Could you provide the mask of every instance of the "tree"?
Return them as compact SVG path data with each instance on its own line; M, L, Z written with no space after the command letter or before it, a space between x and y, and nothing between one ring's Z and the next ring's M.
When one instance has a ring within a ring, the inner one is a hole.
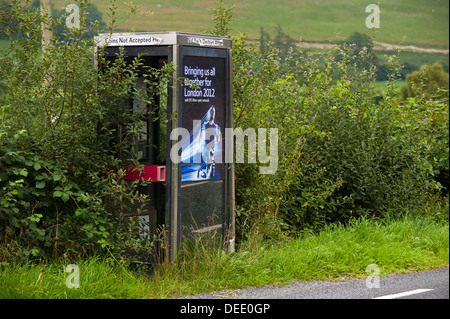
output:
M349 36L345 42L345 43L349 45L353 45L352 50L350 51L352 55L358 55L360 51L361 51L365 48L367 49L369 53L373 53L372 41L371 37L366 34L362 34L357 32L355 32Z
M214 29L204 31L204 33L222 36L227 36L230 31L230 22L233 17L233 7L228 7L224 6L224 0L217 0L215 8L210 9L210 13L213 17L212 19L214 22Z
M52 5L51 0L40 0L40 6L41 14L45 16L41 23L42 35L42 50L44 56L50 43L51 39L53 35L52 26Z
M449 74L445 72L441 64L435 63L432 65L423 65L420 70L407 75L406 79L408 83L406 87L402 87L402 95L403 99L414 97L423 97L426 99L434 98L440 95L440 97L448 98L449 80Z
M263 27L261 25L260 32L260 43L259 41L260 47L260 53L263 54L265 49L266 49L267 45L267 44L270 40L270 37L268 33L266 32L265 31Z
M103 19L102 13L94 4L90 3L86 0L79 2L80 12L82 19L86 19L82 25L85 30L83 30L81 38L84 39L92 38L100 32L107 26ZM64 25L58 23L54 23L52 28L54 36L66 41L71 39L66 37ZM50 5L52 9L52 17L55 22L61 19L64 21L67 14L64 7L62 10L55 10L54 6ZM40 0L33 0L30 6L31 10L35 9L40 8ZM1 1L0 6L1 8Z
M288 54L291 49L296 47L296 40L284 32L281 25L277 24L278 25L274 28L275 34L274 39L271 39L269 34L265 31L263 27L261 27L260 32L260 52L263 53L268 47L269 43L277 50L280 57L285 58Z

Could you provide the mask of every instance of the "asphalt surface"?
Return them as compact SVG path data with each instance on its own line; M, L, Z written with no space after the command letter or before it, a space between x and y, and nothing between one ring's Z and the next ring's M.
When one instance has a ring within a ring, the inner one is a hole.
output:
M369 278L339 282L321 281L297 281L283 287L269 286L197 295L184 297L186 299L220 299L224 300L235 299L377 299L449 299L449 268L446 267L427 271L405 274L397 274L385 276L378 278Z

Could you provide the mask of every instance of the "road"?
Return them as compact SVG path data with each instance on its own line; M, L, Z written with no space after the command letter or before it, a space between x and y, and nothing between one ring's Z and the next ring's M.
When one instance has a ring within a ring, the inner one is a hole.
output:
M374 50L394 50L399 49L403 51L408 51L424 53L432 53L449 54L449 49L424 48L411 45L392 44L378 41L374 41ZM301 42L296 45L301 48L330 49L336 45L332 43L321 43L305 42Z
M375 278L369 278L339 282L321 281L298 281L286 286L281 287L269 286L199 295L184 297L188 299L289 299L449 299L449 268L445 267L428 271L406 274L397 274L380 277L378 286Z

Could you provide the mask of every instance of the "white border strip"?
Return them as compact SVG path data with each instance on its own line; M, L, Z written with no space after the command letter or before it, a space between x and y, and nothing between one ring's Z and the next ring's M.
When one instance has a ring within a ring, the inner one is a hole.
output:
M417 290L413 290L400 293L396 294L387 295L374 298L372 299L393 299L411 295L416 294L432 291L434 289L415 289Z

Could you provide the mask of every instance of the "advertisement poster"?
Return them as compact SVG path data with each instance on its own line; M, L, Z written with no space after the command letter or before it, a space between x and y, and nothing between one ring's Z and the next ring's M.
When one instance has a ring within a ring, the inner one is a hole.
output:
M189 138L186 138L181 148L181 181L198 181L224 179L225 175L224 156L224 145L226 94L226 58L190 56L186 55L183 59L181 74L182 78L181 95L181 124L189 133Z

